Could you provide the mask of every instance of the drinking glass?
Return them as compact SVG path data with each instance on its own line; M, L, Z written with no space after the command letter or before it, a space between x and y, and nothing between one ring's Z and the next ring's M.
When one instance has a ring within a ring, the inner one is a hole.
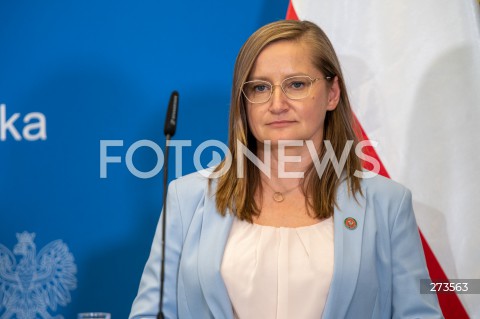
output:
M86 313L80 313L77 315L77 319L111 319L111 315L110 313L98 312L90 312Z

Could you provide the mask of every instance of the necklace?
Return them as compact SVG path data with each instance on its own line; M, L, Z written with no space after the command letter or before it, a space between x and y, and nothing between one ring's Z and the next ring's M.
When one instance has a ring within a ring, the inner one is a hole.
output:
M265 183L273 192L273 193L272 197L274 201L279 203L284 201L285 197L285 195L291 192L296 189L299 185L299 184L292 188L284 191L283 192L277 191L269 184L265 182Z

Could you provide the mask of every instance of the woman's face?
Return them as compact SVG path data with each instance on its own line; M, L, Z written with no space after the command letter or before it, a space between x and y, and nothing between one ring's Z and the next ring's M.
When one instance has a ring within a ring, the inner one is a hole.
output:
M312 140L316 146L321 144L323 139L323 130L326 111L335 109L338 103L340 94L337 77L330 86L320 71L312 64L309 49L305 44L291 41L279 41L266 46L259 55L253 67L248 81L257 80L267 81L274 85L273 93L269 101L259 104L247 102L247 117L250 129L253 135L259 143L259 147L263 148L262 143L266 140L270 140L273 146L281 140ZM313 83L308 96L300 100L289 99L283 92L279 86L284 79L300 75L308 75L311 79L320 78Z

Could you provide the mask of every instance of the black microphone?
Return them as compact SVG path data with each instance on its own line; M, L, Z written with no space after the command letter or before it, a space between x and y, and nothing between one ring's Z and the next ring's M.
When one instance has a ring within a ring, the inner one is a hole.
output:
M179 99L179 95L177 91L173 91L171 95L166 116L164 129L164 133L166 137L164 170L163 179L163 203L162 226L161 253L160 278L159 311L157 315L157 319L164 319L163 310L163 306L165 262L165 250L166 232L167 198L168 176L168 158L169 150L168 143L171 137L175 134L177 121Z
M173 91L170 97L166 118L165 120L164 133L167 138L171 137L175 134L177 121L177 116L179 100L179 95L177 91Z

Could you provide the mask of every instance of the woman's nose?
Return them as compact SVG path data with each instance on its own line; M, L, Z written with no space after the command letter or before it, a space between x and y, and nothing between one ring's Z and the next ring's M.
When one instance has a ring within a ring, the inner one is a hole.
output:
M270 105L269 110L273 113L281 113L287 110L288 110L289 105L288 104L288 98L283 91L280 85L275 85L273 86L272 87L272 95L270 101Z

